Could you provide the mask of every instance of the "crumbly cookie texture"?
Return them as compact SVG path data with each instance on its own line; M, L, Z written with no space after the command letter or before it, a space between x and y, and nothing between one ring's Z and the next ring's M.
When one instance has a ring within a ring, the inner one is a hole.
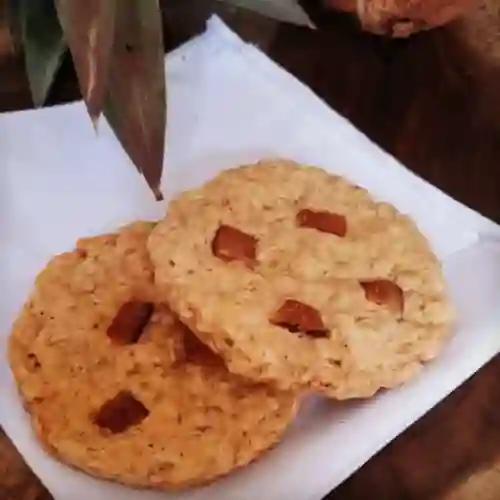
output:
M396 386L417 373L424 362L436 356L450 329L453 315L447 297L440 264L414 222L387 203L375 202L365 190L320 169L284 160L267 160L256 164L225 171L202 187L182 194L173 201L165 218L154 229L148 242L158 287L175 312L212 349L222 356L231 371L254 380L271 382L283 389L312 388L338 399L372 396L378 389Z
M291 393L248 382L229 373L221 360L200 342L157 297L153 283L153 271L146 249L146 240L153 226L147 223L137 223L123 228L121 232L78 241L76 250L55 257L37 279L33 293L13 327L9 347L10 364L37 436L49 453L69 464L96 476L110 479L134 486L160 488L182 487L207 482L253 460L278 441L296 413L296 397Z

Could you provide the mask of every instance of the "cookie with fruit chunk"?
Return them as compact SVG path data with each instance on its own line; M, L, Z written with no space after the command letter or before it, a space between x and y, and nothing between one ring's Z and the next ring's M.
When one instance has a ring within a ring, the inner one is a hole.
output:
M413 221L388 204L374 201L367 191L321 169L284 160L266 160L256 164L225 171L200 188L182 194L173 201L165 218L154 229L148 242L158 288L175 312L212 350L222 356L231 371L257 381L269 382L283 389L317 389L334 398L368 397L381 388L389 388L404 382L418 371L423 363L436 355L450 330L452 316L440 263Z
M32 295L14 325L9 344L10 364L37 437L49 453L64 462L96 476L135 486L165 489L207 482L255 459L268 448L278 442L296 412L297 400L294 394L249 382L229 373L221 360L200 342L157 297L153 282L153 271L145 246L153 225L146 223L135 223L115 233L78 241L76 250L55 257L38 277Z

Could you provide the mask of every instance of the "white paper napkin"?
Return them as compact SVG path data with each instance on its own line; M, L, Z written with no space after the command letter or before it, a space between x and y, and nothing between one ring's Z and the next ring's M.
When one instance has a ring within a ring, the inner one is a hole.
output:
M318 500L500 351L500 244L500 228L409 172L318 99L313 93L252 46L244 43L216 18L212 18L205 33L168 56L169 113L168 151L165 162L164 190L166 194L201 183L223 168L269 156L285 156L322 166L368 188L377 197L388 201L415 218L444 262L452 293L461 315L454 336L441 358L430 364L414 382L365 402L337 404L314 397L304 408L282 445L258 462L210 486L181 493L157 493L133 490L87 477L52 460L41 451L33 439L7 367L4 344L10 325L26 296L36 273L54 253L71 248L76 238L112 228L138 217L160 217L165 205L156 203L104 122L97 139L81 102L40 111L25 111L0 116L0 328L2 343L0 371L0 422L28 462L57 500L150 500L161 499L206 500Z

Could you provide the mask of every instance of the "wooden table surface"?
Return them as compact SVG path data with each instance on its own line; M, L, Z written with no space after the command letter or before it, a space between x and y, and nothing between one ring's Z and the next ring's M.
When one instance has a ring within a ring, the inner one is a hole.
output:
M294 27L278 25L274 22L216 7L240 34L259 45L280 63L308 84L329 103L369 136L415 171L459 200L500 222L500 20L498 0L489 0L462 21L400 42L384 40L361 33L347 15L321 13L313 4L312 11L320 29L314 32ZM500 500L500 360L498 356L475 376L383 450L329 496L329 500ZM5 500L47 500L51 498L2 432L0 436L0 499ZM165 1L166 44L171 47L201 29L203 20L211 8L208 2L199 0ZM8 56L0 29L0 111L31 107L21 63L17 58ZM75 98L74 76L68 64L63 70L50 99L51 103ZM332 460L343 460L332 450Z

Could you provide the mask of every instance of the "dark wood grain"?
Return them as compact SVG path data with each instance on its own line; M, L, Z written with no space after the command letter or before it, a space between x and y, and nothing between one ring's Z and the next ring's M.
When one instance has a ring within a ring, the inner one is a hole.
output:
M500 222L500 18L495 1L489 0L462 21L406 40L390 41L361 33L350 16L324 13L313 1L310 10L320 28L317 32L281 25L201 0L170 0L165 3L164 19L167 46L171 48L202 29L205 17L215 8L243 36L257 44L281 64L308 84L330 104L370 137L416 172L466 204ZM500 500L500 357L497 357L470 380L383 450L329 496L329 500ZM48 496L4 435L0 435L0 499L5 500L50 500ZM4 57L0 62L0 110L22 109L31 106L20 58ZM50 104L77 98L71 66L68 60L51 96ZM332 450L332 461L343 459Z
M52 496L48 493L38 479L32 472L9 440L0 428L0 499L5 500L52 500Z

